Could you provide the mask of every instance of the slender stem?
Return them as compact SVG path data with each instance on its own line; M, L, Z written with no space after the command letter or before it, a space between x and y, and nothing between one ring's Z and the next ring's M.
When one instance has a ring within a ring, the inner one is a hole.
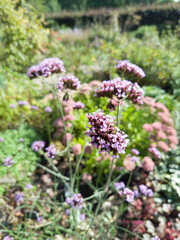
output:
M99 211L102 204L103 197L105 196L108 186L109 188L109 183L110 183L113 171L113 166L115 158L114 157L112 163L111 161L111 166L107 181L103 192L102 193L100 199L96 208L94 216L91 218L91 221L87 230L83 238L83 240L86 240L87 234L93 223L94 219L94 217L95 219Z
M72 181L72 190L74 188L74 184L76 179L77 172L79 171L79 167L82 160L82 156L83 157L86 144L85 142L83 149L83 150L78 160L75 170L74 175Z

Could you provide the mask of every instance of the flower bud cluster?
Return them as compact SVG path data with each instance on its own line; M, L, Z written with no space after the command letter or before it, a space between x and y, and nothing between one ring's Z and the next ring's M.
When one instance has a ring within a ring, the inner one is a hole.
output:
M44 60L39 63L39 64L35 66L31 66L28 71L27 76L32 79L33 78L37 78L35 77L42 76L47 77L53 74L54 73L64 73L65 71L64 65L62 61L58 58L45 58Z
M116 96L118 100L121 100L125 98L132 101L133 103L142 104L143 104L143 100L144 92L142 88L137 84L139 83L133 83L127 80L122 80L121 82L121 78L115 78L115 79L107 81L103 81L101 86L95 90L95 96L100 97L104 97L113 98L114 94Z
M79 89L80 85L80 82L78 78L73 75L69 74L65 75L67 76L63 76L59 77L59 79L56 88L57 86L57 89L62 91L64 87L65 88L66 88L74 90Z
M91 142L95 147L101 151L107 151L108 153L112 152L114 156L115 155L123 153L125 153L125 148L126 148L129 141L130 140L126 138L129 136L123 132L122 132L115 126L114 117L113 117L109 115L104 115L104 112L101 110L97 110L97 111L91 114L87 114L88 119L91 126L89 131L87 135L91 137Z
M83 199L83 198L81 194L79 193L75 194L71 197L73 198L66 198L66 203L71 205L73 208L80 208L80 210L83 206L82 207Z
M132 75L138 79L144 78L145 77L145 73L141 68L136 65L131 63L127 60L120 60L122 61L118 61L117 65L115 67L118 71L123 72L128 75Z
M153 147L154 148L150 148L148 149L151 154L157 159L161 159L161 154L159 150L157 148Z

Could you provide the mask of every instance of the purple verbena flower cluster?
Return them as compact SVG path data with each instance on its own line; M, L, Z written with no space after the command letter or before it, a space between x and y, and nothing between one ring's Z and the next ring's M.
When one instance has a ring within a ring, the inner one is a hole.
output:
M4 141L3 137L0 137L0 142L3 142Z
M83 199L83 198L81 194L79 193L75 194L71 197L73 198L66 198L66 203L71 205L73 208L80 208L80 210L83 206L82 207Z
M82 102L78 101L77 103L76 101L73 107L73 109L84 109L84 104Z
M125 98L132 101L133 103L142 104L143 104L143 100L144 92L142 88L137 84L139 83L133 83L127 80L121 80L121 78L115 78L115 79L107 81L103 81L101 86L95 90L95 92L94 96L100 97L104 97L113 98L114 94L116 96L118 100L121 100Z
M131 159L132 162L135 163L140 161L140 158L136 156L132 156Z
M14 238L9 236L6 236L2 239L5 240L14 240Z
M56 149L54 145L51 145L45 149L47 152L47 157L53 159L55 158L56 153Z
M15 161L13 161L11 156L8 157L3 160L4 165L3 163L3 165L9 167L11 167L14 162Z
M128 137L125 133L120 131L115 125L114 121L114 117L113 117L109 115L104 115L104 112L101 110L97 110L96 112L87 114L87 115L89 122L88 122L91 126L89 132L86 134L91 137L91 142L95 147L101 151L107 151L108 153L112 152L114 156L118 154L125 153L125 148L126 148L129 141Z
M64 87L65 88L66 88L74 90L78 89L80 86L80 82L78 78L73 75L69 74L65 75L67 76L63 76L59 77L59 80L56 87L57 87L57 89L62 91Z
M46 106L48 107L45 107L44 111L48 113L52 112L52 108L50 106Z
M146 196L152 197L153 196L153 192L152 189L150 189L146 186L144 184L140 184L142 185L139 185L140 192Z
M16 203L18 203L22 202L24 197L24 193L22 192L18 192L20 193L16 194L15 199Z
M45 147L45 142L40 140L38 141L33 142L32 147L31 147L34 151L38 152L40 150Z
M157 236L156 236L151 239L153 240L159 240L161 239Z
M125 188L125 183L123 182L117 182L113 184L115 185L114 186L117 191L119 191L121 189Z
M136 149L132 148L131 151L131 153L135 155L139 155L141 153Z
M118 61L116 66L115 67L118 71L123 72L128 75L132 75L138 79L144 78L145 77L145 73L141 68L136 65L131 63L127 60L120 60L122 61Z
M26 101L18 101L18 105L21 106L25 106L30 104Z
M151 154L157 159L161 159L161 153L160 152L157 148L153 147L155 148L150 148L148 149Z
M125 196L126 197L126 201L129 202L133 202L134 201L134 197L135 197L134 193L131 189L124 187L126 188L121 189L123 190L118 191L118 192L121 197Z
M33 78L37 78L35 77L42 76L47 77L53 74L54 73L64 73L65 71L64 65L62 61L58 58L45 58L44 60L39 63L39 64L35 66L31 66L28 71L27 76L32 79Z

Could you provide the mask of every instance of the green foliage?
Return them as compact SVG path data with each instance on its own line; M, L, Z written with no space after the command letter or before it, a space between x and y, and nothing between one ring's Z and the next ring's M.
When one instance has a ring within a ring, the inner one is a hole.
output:
M2 62L3 66L8 66L15 70L21 71L28 66L29 66L39 57L41 52L43 52L43 49L47 40L47 31L43 29L42 22L37 14L34 10L30 5L24 4L20 5L18 0L11 0L13 1L5 0L0 1L0 25L1 31L0 48L4 50L0 54L0 58Z
M33 142L33 141L41 139L40 135L31 127L23 125L22 125L16 130L7 130L0 133L1 138L2 137L4 141L0 143L0 160L1 164L0 169L0 177L4 176L8 174L9 174L9 178L12 178L16 180L14 181L22 181L27 182L29 177L31 177L32 174L36 167L35 163L39 159L34 151L32 151L31 146ZM14 164L9 168L3 165L3 159L7 158L9 156L13 157ZM23 143L20 143L19 140L21 138L25 139Z

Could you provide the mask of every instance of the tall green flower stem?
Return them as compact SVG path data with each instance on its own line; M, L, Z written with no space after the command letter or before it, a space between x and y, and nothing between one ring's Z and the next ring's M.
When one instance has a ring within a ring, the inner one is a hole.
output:
M67 138L66 123L65 123L63 111L61 101L60 103L59 96L57 90L55 86L55 85L54 83L52 91L53 93L56 97L56 98L58 105L60 113L62 118L64 131L65 135L65 139L67 148L67 155L69 163L70 175L70 183L72 189L72 165L70 158L70 155L69 142Z
M123 104L123 99L120 103L120 101L118 101L117 116L117 127L119 128L120 123L122 114Z
M87 230L83 238L83 240L87 240L86 239L88 232L92 225L94 221L94 217L95 219L98 214L100 209L100 208L102 204L103 199L108 189L111 179L113 171L113 166L115 158L113 158L113 161L111 163L110 170L106 184L104 190L101 195L97 206L95 212L94 216L91 219L91 221Z
M74 176L72 180L72 190L74 188L75 180L76 180L76 176L79 171L79 167L81 163L83 157L86 144L86 142L85 142L82 152L78 159L78 161L76 165L75 171L73 176Z

